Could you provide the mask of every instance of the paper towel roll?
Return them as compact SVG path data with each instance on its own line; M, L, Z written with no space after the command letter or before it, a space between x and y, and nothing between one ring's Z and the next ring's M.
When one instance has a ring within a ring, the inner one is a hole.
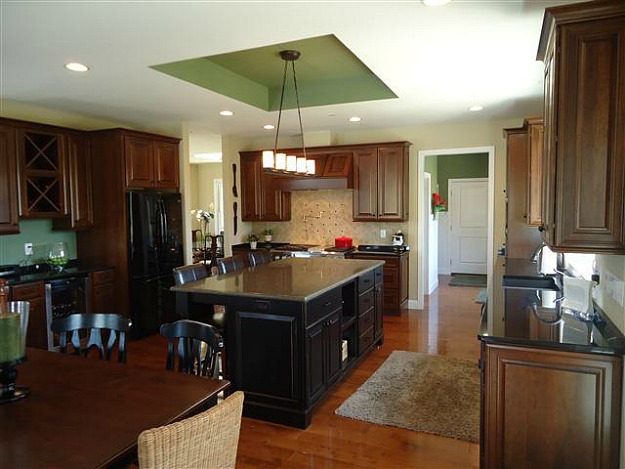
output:
M544 246L542 249L541 255L540 273L545 274L552 274L556 272L557 266L557 254L551 250L548 246Z
M570 309L580 313L586 316L590 316L594 311L592 299L592 290L594 282L584 279L568 277L564 277L563 290L564 299L562 303L562 307Z

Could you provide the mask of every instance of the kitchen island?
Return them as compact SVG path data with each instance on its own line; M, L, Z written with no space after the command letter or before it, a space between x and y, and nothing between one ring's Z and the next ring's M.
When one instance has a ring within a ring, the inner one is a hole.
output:
M228 378L232 384L232 389L245 391L244 416L305 428L310 424L312 412L331 387L337 383L383 339L382 307L383 287L382 261L324 258L288 258L266 264L173 287L176 292L179 313L185 316L191 308L199 305L224 305L226 310L225 336Z
M623 355L625 351L625 337L597 307L594 316L590 318L562 307L561 276L538 275L536 265L522 259L507 259L503 281L504 309L489 308L487 312L495 326L493 331L487 331L487 316L483 317L479 338L482 343L482 412L481 467L538 467L605 468L619 467Z

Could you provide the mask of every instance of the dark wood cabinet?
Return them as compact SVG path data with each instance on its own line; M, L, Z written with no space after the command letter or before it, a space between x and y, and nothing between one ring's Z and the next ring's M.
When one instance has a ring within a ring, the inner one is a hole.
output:
M306 149L307 158L315 160L315 177L290 177L264 173L262 166L262 151L252 151L240 152L242 221L290 221L290 191L299 190L342 189L354 188L354 221L403 221L408 219L408 178L409 174L408 157L409 142L392 142L390 143L314 147ZM302 154L301 149L287 149L282 151L297 155Z
M91 228L94 222L93 215L92 192L92 161L90 141L87 133L69 132L67 136L67 164L65 168L64 183L66 206L64 218L57 218L53 220L53 228L59 230L78 230Z
M17 164L15 156L15 131L12 126L0 124L0 234L12 234L19 233L18 212L17 171Z
M19 187L20 201L20 218L52 218L65 216L65 200L64 179L66 160L66 135L60 130L46 126L33 124L32 126L16 127L16 140L18 160Z
M89 276L91 285L91 308L90 312L94 313L111 312L111 299L115 297L115 271L111 269L91 272Z
M264 172L262 166L262 152L256 151L252 152L240 152L241 186L241 221L287 221L291 219L290 202L290 193L281 189L279 182L279 177Z
M579 353L482 343L483 372L482 467L529 467L612 468L619 467L619 451L621 408L622 357L598 354Z
M531 213L541 202L539 190L536 194L536 184L542 185L541 171L535 167L542 164L542 119L527 119L522 127L505 129L507 159L506 176L506 256L513 258L530 258L537 246L541 245L541 238L540 233L534 223L530 223L530 219L540 219L540 213Z
M543 217L542 229L546 240L554 250L572 252L625 253L625 181L622 176L625 169L625 104L625 53L625 3L618 1L604 1L575 4L546 9L537 57L545 62L545 171Z
M527 199L527 224L533 227L539 227L542 223L542 158L544 143L544 127L542 118L531 118L524 121L527 127L528 143L528 156Z
M408 219L408 156L409 142L400 142L393 144L385 144L375 147L356 149L353 154L354 171L353 214L354 221L403 221Z
M399 255L391 255L362 252L357 251L352 253L347 254L347 257L359 259L364 259L381 260L385 262L383 269L383 310L385 314L400 315L408 300L408 294L409 252L405 252Z
M337 380L340 374L342 365L341 354L341 312L340 308L330 315L323 318L314 325L306 328L307 366L307 375L308 379L307 398L309 403L314 403L324 394L328 386Z
M11 301L26 301L30 302L29 313L29 319L27 333L27 346L48 350L48 337L45 301L45 294L44 281L23 284L10 287L10 297Z
M124 143L126 182L127 188L152 188L177 189L179 184L178 141L172 141L160 140L160 137L131 134L124 130Z
M375 305L374 314L374 342L381 345L383 341L383 324L384 302L384 282L383 267L375 268L374 275L374 301Z
M152 159L154 147L166 142L174 152L171 170L177 173L179 139L175 138L121 129L110 129L90 132L92 161L94 178L92 186L93 196L94 226L90 229L76 232L78 255L84 265L101 265L112 266L116 269L113 282L114 295L108 299L107 310L129 316L130 293L128 239L129 233L128 222L129 216L127 182L152 177L154 185L143 190L176 191L176 186L156 188L152 163L146 163L147 170L141 167L141 162ZM130 177L127 172L129 158L132 162ZM131 152L129 157L127 150Z

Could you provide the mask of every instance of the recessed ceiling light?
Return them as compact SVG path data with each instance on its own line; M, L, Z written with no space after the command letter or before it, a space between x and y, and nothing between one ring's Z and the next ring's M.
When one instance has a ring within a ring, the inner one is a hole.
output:
M472 112L475 112L483 110L483 106L478 105L474 105L468 108L468 110Z
M89 69L90 68L83 64L75 62L73 62L65 64L65 68L71 71L78 72L85 72L89 70Z
M271 130L275 129L275 126L271 124L268 124L263 126L263 129L267 130Z
M422 3L426 6L441 6L450 3L451 0L422 0Z
M231 111L227 110L223 110L222 112L221 110L219 114L222 116L231 116L235 114Z
M361 118L357 116L353 116L348 119L350 123L351 122L360 122L362 119Z

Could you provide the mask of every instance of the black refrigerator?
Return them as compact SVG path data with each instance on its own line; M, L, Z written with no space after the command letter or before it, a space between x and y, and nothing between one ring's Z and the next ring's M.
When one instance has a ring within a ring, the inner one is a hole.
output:
M132 338L139 338L158 332L160 325L164 322L169 322L176 319L175 304L175 295L169 288L174 285L172 269L183 264L182 241L182 219L181 196L177 193L128 192L129 229L130 309L129 313L132 320Z

